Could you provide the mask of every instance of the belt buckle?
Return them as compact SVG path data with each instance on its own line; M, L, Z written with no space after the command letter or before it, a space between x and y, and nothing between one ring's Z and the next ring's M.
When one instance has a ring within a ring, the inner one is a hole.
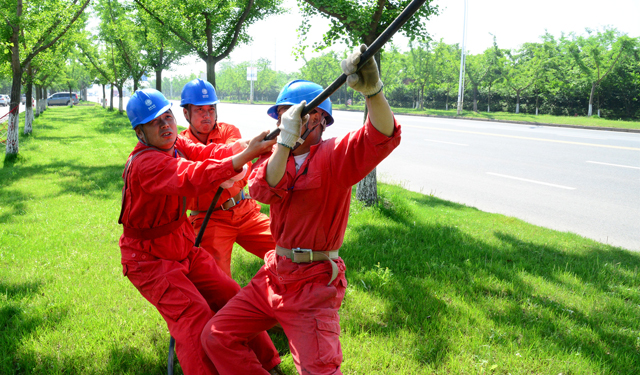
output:
M236 205L235 199L232 196L230 199L224 202L221 206L221 210L224 211L228 210ZM227 208L224 208L224 205L228 202L229 202L230 200L233 204Z
M294 263L313 262L313 253L312 249L292 248L292 260ZM308 261L304 261L300 260L296 261L296 254L300 254L302 255L307 254L308 252L309 259Z

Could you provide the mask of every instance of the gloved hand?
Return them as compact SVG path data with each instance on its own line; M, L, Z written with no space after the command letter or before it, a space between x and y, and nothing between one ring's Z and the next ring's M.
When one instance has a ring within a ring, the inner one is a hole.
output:
M353 89L361 93L367 97L373 96L381 91L383 84L380 79L377 65L373 57L369 59L361 69L357 73L356 71L361 55L368 47L363 43L359 48L346 59L341 62L341 67L344 74L347 75L347 84Z
M310 115L306 115L304 119L301 118L301 114L307 101L302 101L300 104L294 105L287 110L281 117L279 128L281 131L277 139L278 144L282 144L291 149L293 148L300 137L302 124L307 122Z
M232 187L236 181L238 181L244 178L248 170L248 168L247 164L245 164L242 171L221 184L219 185L224 189L228 189Z

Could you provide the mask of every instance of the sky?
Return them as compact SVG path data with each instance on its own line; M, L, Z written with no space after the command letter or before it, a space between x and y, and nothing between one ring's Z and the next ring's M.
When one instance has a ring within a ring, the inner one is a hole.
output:
M467 0L467 33L466 50L473 54L480 53L492 45L494 34L500 48L514 49L526 42L536 42L547 31L558 38L562 32L584 35L586 28L597 29L606 26L612 26L632 37L640 37L640 0L611 0L605 1L583 0L538 0L534 1L502 0ZM300 24L301 17L298 12L295 0L284 0L284 7L290 10L288 14L269 17L250 26L249 33L253 38L252 44L237 46L229 57L235 63L254 60L263 57L270 60L275 69L287 72L297 71L304 63L302 59L296 60L292 53L298 41L296 30ZM425 22L427 30L434 40L442 39L448 44L461 43L463 31L464 0L435 0L434 4L439 6L440 14ZM204 72L205 64L201 59L191 57L183 60L183 65L172 69L166 75L186 74ZM329 29L329 21L319 17L312 21L312 26L307 41L309 45L321 40L323 33ZM400 48L405 50L408 40L399 34L391 40ZM344 51L346 46L340 45L333 48L337 51ZM307 53L307 59L320 53Z

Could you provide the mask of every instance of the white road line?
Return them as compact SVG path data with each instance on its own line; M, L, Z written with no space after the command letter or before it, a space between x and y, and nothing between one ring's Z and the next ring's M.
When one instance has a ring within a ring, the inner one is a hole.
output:
M425 141L439 143L455 145L464 146L468 146L468 144L455 143L453 142L440 141L428 139L425 139Z
M612 166L619 167L636 169L640 169L640 167L629 166L623 165L613 164L601 162L589 161L585 161L588 163L598 164Z
M548 186L560 188L570 190L575 190L576 188L559 185L544 182L527 179L511 176L496 173L488 172L486 174L502 177L521 181L534 183Z

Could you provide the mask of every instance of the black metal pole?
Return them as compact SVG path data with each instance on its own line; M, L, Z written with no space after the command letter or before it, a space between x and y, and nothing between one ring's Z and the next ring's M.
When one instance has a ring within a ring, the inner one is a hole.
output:
M201 241L211 215L214 210L217 203L221 195L224 190L222 187L219 187L207 211L201 226L194 243L195 247L199 247ZM173 375L174 361L174 353L175 339L172 337L170 337L168 359L168 375Z
M385 30L362 54L357 69L358 70L381 49L384 44L389 41L394 34L405 24L427 0L413 0ZM347 76L342 74L329 86L322 91L318 96L305 106L302 112L302 118L312 110L329 97L336 91L346 82ZM280 129L275 129L266 136L264 140L270 140L275 138L280 133Z

